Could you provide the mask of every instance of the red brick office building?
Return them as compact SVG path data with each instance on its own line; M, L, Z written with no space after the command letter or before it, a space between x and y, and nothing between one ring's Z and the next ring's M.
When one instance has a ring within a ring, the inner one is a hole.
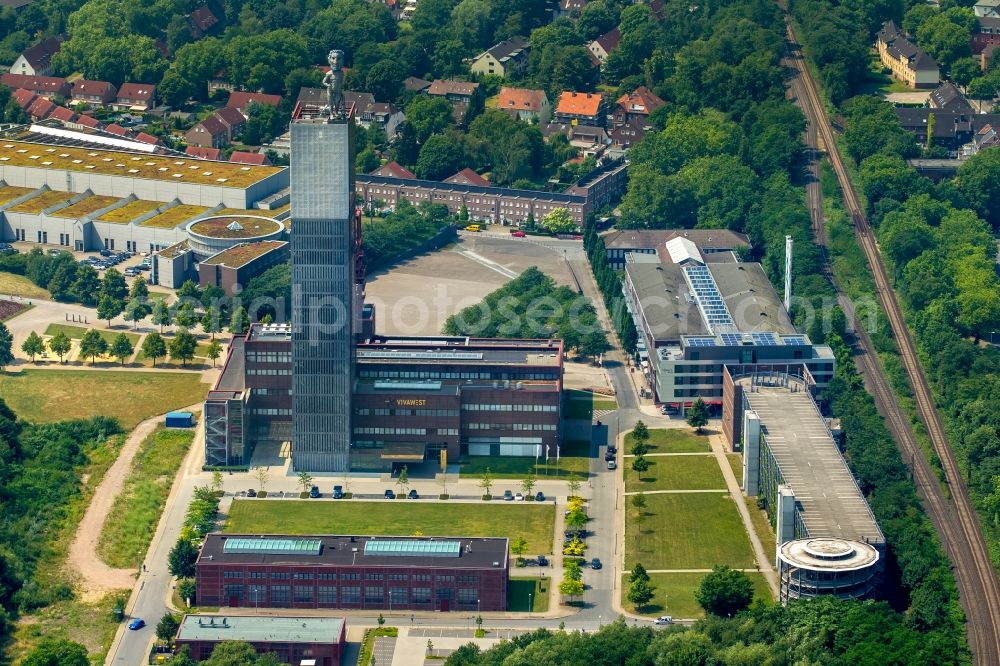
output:
M202 606L255 608L348 609L428 611L503 611L507 610L508 540L500 538L424 537L379 537L327 535L289 536L277 535L259 536L213 533L207 536L196 563L197 601Z

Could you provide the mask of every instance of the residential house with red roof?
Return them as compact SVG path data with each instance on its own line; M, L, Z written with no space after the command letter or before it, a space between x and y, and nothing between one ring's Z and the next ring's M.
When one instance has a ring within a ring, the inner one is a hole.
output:
M453 115L456 123L463 124L471 111L480 108L482 101L482 90L479 83L453 80L445 80L437 79L423 92L431 96L442 97L449 101L453 108Z
M37 95L30 91L22 89L17 89L11 94L16 103L25 111L34 101L37 97Z
M56 106L48 116L51 119L59 120L61 122L70 123L75 119L77 114L65 107L60 106Z
M478 174L470 168L465 168L460 171L447 178L442 182L453 184L461 184L485 187L491 186L489 181Z
M60 50L63 39L62 37L49 37L26 49L21 53L10 68L10 73L32 76L48 76L52 71L52 57Z
M271 166L271 162L264 153L256 153L245 151L234 151L228 160L231 162L253 165L266 166Z
M612 51L616 49L621 39L620 30L616 27L594 40L588 45L588 49L598 62L603 64Z
M26 111L33 120L37 121L48 117L57 106L48 99L44 97L37 97L28 108Z
M202 6L192 11L188 18L188 24L191 35L195 40L199 39L210 32L219 22L219 20L208 6Z
M185 154L194 157L207 160L220 160L222 152L220 148L196 146L192 145L188 145L185 150Z
M502 87L498 96L497 108L510 114L523 121L544 123L548 122L551 115L551 106L544 91L522 88Z
M612 112L612 126L610 134L612 145L625 149L642 140L647 130L651 127L650 116L652 112L664 106L665 102L644 86L640 86L631 93L622 96L618 99Z
M115 123L112 123L107 125L103 130L107 133L122 137L126 136L128 132L125 128Z
M416 179L415 174L400 165L396 161L391 161L370 172L370 175L374 175L402 179Z
M115 86L109 82L78 79L73 84L71 101L72 105L83 104L93 107L103 107L112 103L117 98L117 90Z
M229 135L227 127L220 121L215 114L206 118L195 125L185 133L185 140L187 144L195 146L221 148L227 144Z
M101 127L101 123L91 116L82 114L75 119L74 123L82 127L96 129Z
M10 88L15 89L21 88L40 96L48 98L58 96L68 98L72 90L72 85L64 77L32 76L8 73L0 76L0 83Z
M599 93L590 93L566 91L561 94L555 112L553 120L556 123L568 124L572 126L583 125L601 127L605 125L606 113L604 99Z
M234 108L246 115L248 106L252 102L263 105L276 106L280 105L282 100L281 96L268 94L239 91L233 91L230 95L226 107Z
M118 92L117 97L111 106L116 110L147 111L156 107L155 98L156 86L151 84L127 82L129 83L123 83Z
M159 145L160 143L159 138L144 132L140 132L133 138L137 141L153 145Z
M231 142L237 136L243 131L247 119L245 115L235 108L231 107L225 107L215 112L214 116L227 128L227 141Z

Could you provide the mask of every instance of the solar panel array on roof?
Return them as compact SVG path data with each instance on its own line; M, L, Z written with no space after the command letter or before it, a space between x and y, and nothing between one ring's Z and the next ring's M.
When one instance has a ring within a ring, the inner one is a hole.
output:
M382 556L414 556L437 557L459 557L461 552L461 541L433 540L400 540L380 539L367 541L365 545L365 555Z
M708 268L703 265L690 265L682 268L701 312L710 331L714 332L720 328L734 327L735 324Z
M450 360L454 359L463 360L481 360L484 354L480 352L446 351L437 352L435 351L380 351L364 350L357 352L358 356L363 358L382 359L413 359L436 360Z
M755 345L764 346L777 346L777 339L772 332L755 332L751 334L752 341Z
M688 347L709 346L715 346L717 343L715 337L685 337L685 342Z
M297 555L319 555L321 550L321 540L315 539L267 538L240 538L227 538L222 551L227 554L257 554L280 555L284 554Z
M738 346L742 345L743 339L743 335L739 333L722 333L720 337L721 337L724 346Z
M808 344L804 336L783 336L782 339L783 344L788 345L804 345Z

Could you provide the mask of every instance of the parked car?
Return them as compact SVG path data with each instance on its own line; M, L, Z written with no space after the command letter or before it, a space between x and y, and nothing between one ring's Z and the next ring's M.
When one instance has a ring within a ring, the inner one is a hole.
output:
M515 494L514 499L516 501L524 501L524 495L519 492Z
M607 446L607 451L613 454L617 453L617 449L616 445L612 444L611 444Z
M136 268L130 267L125 269L123 273L125 277L134 277L138 276L141 272Z
M395 495L394 491L390 489L386 489L384 495L384 499L395 499Z
M673 620L672 616L667 615L661 616L654 620L654 625L669 625L673 624Z
M135 618L130 621L128 625L127 625L129 630L138 630L144 627L146 622L141 618Z
M257 493L256 493L255 489L251 488L246 492L247 497L256 497Z
M536 493L535 497L535 501L537 502L541 502L545 501L545 497L543 493L540 491Z
M598 570L602 569L602 564L599 558L593 558L591 562L591 568Z
M538 566L542 567L550 565L547 559L544 555L539 555L537 558Z
M320 497L320 493L318 487L314 485L310 489L309 494L310 498L318 498Z
M407 494L407 498L410 499L414 500L419 499L419 497L418 493L415 489L411 489Z
M99 250L99 254L103 257L109 257L113 255L112 251L106 248Z
M605 454L605 458L604 456L605 461L612 461L616 459L616 453L609 450Z
M512 237L519 238L527 237L526 236L527 234L523 231L515 231L511 233Z
M514 497L512 491L510 490L505 490L503 496L504 501L513 501Z
M342 486L336 485L333 489L332 495L333 499L342 499L344 495L343 491Z
M613 459L608 461L607 462L607 469L610 470L615 470L617 467L616 461Z

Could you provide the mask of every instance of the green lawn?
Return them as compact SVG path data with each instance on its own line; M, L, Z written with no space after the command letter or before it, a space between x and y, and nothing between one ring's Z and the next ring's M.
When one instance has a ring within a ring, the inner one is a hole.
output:
M564 403L563 418L568 419L575 419L592 420L594 410L612 410L617 408L617 402L611 397L580 390L566 390L564 394Z
M275 501L246 499L233 502L225 528L226 532L262 534L343 534L408 536L419 532L427 536L525 537L529 554L551 554L553 550L555 507L550 503L543 504L498 502L487 504L420 501L370 502L353 500L334 502L302 501Z
M198 374L115 371L97 372L82 370L28 370L0 375L0 396L15 412L19 417L32 422L47 422L101 415L117 418L125 429L131 429L146 418L203 401L208 387L201 383Z
M468 457L461 462L460 477L481 477L489 467L492 478L501 479L522 479L533 472L538 478L553 477L566 477L574 475L582 479L589 477L590 461L590 443L583 441L567 441L561 446L558 466L555 457L555 452L551 450L548 465L543 455L536 460L534 457L515 457L481 456ZM520 488L510 488L516 491Z
M646 443L650 453L683 453L710 452L708 436L697 435L692 431L681 429L649 429L649 438ZM625 438L625 453L629 455L634 440L630 431Z
M194 430L166 430L160 427L142 443L133 462L133 467L104 524L98 546L98 554L105 563L116 568L139 567L144 558L172 485L175 475L194 438Z
M630 569L639 561L648 569L689 569L710 568L718 563L736 568L754 567L754 559L748 536L730 497L722 493L693 493L689 494L647 494L640 542L637 542L635 511L629 503L626 530L626 568Z
M15 660L23 656L45 639L69 639L87 647L91 664L103 664L109 647L119 626L111 614L118 598L128 600L129 590L122 590L118 592L109 592L96 602L90 603L75 599L60 601L34 612L26 621L14 623L14 639L7 656Z
M50 299L51 295L47 290L37 286L26 277L12 273L0 272L0 294L18 296L26 298L33 298Z
M53 336L60 332L64 333L68 337L72 339L81 340L89 328L57 323L51 323L44 332L44 335ZM95 328L110 345L120 333L125 333L131 343L134 347L138 345L141 335L138 333L123 329Z
M743 460L741 455L736 453L728 453L726 455L735 477L738 484L742 485L743 475Z
M654 456L646 458L650 465L649 469L641 474L632 469L631 464L634 458L626 458L624 464L626 492L634 492L654 490L693 490L726 489L725 481L715 456L684 455L682 456Z
M756 497L744 497L744 501L748 510L753 528L762 544L767 547L776 542L776 538L774 529L765 510L758 508Z
M651 573L650 582L654 589L654 597L650 604L639 610L626 599L628 587L627 573L623 578L621 592L622 606L627 610L641 615L654 617L665 614L671 615L676 619L698 619L704 617L704 611L695 599L695 593L705 573ZM774 601L771 592L763 575L755 572L747 572L754 585L756 599L768 602Z
M529 593L531 597L530 602L531 606L530 612L541 613L548 611L551 579L547 578L541 579L530 577L521 578L511 577L508 582L507 593L507 610L511 612L529 612Z

